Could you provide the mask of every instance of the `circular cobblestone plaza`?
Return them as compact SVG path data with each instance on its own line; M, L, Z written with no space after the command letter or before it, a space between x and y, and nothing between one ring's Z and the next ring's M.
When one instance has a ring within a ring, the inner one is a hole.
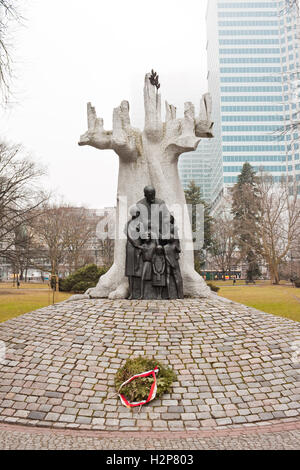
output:
M0 340L4 341L7 349L6 359L0 365L0 422L5 423L49 427L109 431L188 431L216 429L295 421L299 418L299 384L297 355L295 351L296 341L300 339L300 328L297 322L258 311L242 305L224 301L216 296L211 299L190 299L171 301L141 301L94 299L64 302L26 314L3 323L0 327ZM146 355L172 367L178 374L171 393L155 400L140 410L125 408L115 394L114 377L117 369L132 355Z

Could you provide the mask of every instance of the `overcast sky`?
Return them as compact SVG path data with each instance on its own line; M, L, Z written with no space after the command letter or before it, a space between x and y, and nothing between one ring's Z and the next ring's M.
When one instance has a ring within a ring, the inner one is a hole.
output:
M184 101L193 101L198 112L201 94L206 91L206 31L205 20L206 0L27 0L23 13L26 18L25 26L19 29L14 38L17 82L14 88L17 103L0 115L1 138L16 143L22 143L35 159L48 168L48 176L44 184L69 203L96 208L115 205L118 169L118 158L113 151L102 151L89 147L79 147L77 143L80 135L87 130L86 117L86 102L91 101L96 107L98 115L104 118L105 129L112 129L112 111L124 98L130 102L131 121L135 127L143 128L143 82L145 73L154 68L160 75L162 99L177 106L180 115L182 114Z

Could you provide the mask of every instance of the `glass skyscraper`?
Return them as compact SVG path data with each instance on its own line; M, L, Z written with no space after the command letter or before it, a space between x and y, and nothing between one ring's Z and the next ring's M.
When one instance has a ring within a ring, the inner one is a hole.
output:
M295 175L300 180L299 140L297 131L290 131L289 126L293 120L299 119L299 99L298 95L300 74L299 43L300 30L296 10L286 10L286 1L230 0L208 0L207 15L207 25L208 89L212 96L215 139L210 142L201 142L196 152L180 156L179 169L184 187L193 178L203 189L203 196L212 203L220 192L219 180L220 170L218 163L222 161L224 187L235 183L244 163L248 162L258 171L262 169L271 174L279 181L282 174ZM202 173L198 173L201 165Z

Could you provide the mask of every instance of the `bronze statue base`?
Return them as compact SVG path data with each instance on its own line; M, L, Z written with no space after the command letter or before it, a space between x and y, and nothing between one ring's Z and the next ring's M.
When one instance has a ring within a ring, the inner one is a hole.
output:
M158 287L152 285L152 281L145 281L144 295L143 299L148 300L159 300L159 294L160 292ZM133 277L133 284L132 299L140 299L141 293L141 277ZM178 297L176 286L175 282L173 277L171 275L170 282L170 299L177 299ZM166 285L161 288L161 298L164 300L168 299L168 294Z

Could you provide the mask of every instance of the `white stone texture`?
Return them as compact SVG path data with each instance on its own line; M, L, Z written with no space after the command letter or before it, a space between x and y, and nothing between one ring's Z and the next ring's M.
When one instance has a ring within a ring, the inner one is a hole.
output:
M97 117L95 109L88 102L88 130L80 139L79 145L89 145L99 149L113 149L119 157L119 173L117 194L116 229L117 234L123 232L123 227L118 226L119 216L126 197L128 208L143 197L143 190L146 185L152 185L156 190L156 196L166 202L167 206L177 204L183 207L185 203L185 196L180 180L177 167L178 159L182 153L192 151L196 149L201 137L212 137L211 129L213 124L210 119L211 111L211 99L209 94L205 94L202 99L199 118L195 118L195 112L193 104L189 102L185 103L184 118L176 119L176 108L166 102L166 122L162 122L161 115L161 96L150 82L150 74L146 74L144 89L145 125L143 132L130 126L129 103L125 100L113 112L113 131L104 131L103 120ZM114 264L108 272L101 277L96 287L87 291L90 296L96 298L107 297L111 299L126 298L128 294L128 282L125 276L125 252L126 240L117 236L115 242ZM192 237L190 223L184 223L181 238L181 267L184 286L184 295L194 297L204 297L210 295L210 291L202 278L194 269L194 251L190 249ZM185 209L184 219L188 221L188 213Z

